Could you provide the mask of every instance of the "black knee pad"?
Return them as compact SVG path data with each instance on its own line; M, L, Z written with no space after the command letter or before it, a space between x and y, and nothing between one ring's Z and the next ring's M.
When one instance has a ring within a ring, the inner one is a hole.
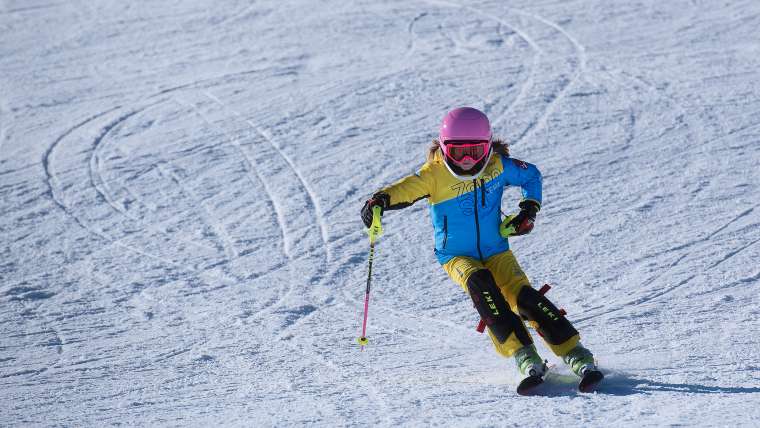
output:
M518 309L521 315L528 320L536 322L538 331L546 341L553 345L559 345L578 334L577 330L571 324L554 304L549 301L544 295L529 286L524 286L518 295L517 299Z
M471 274L467 282L468 291L480 316L485 322L494 336L500 343L504 343L512 333L516 333L516 337L524 345L532 344L532 340L520 317L512 311L498 288L490 271L486 269L481 269Z

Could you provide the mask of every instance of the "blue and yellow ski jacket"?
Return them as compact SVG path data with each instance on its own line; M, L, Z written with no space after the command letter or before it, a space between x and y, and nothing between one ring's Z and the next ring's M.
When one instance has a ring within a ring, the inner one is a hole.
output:
M485 170L477 179L463 180L454 177L443 164L442 153L438 151L433 160L425 163L417 173L406 177L380 190L390 196L390 210L408 206L423 198L427 198L435 234L435 253L440 263L444 264L455 256L468 256L482 261L496 254L509 249L508 241L500 236L499 229L501 218L501 203L504 187L509 186L521 186L523 200L533 200L540 205L542 201L542 177L540 171L532 164L494 153Z

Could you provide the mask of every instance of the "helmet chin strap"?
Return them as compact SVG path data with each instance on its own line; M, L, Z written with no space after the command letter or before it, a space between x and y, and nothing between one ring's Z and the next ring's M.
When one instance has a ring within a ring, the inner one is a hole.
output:
M483 165L477 173L472 175L467 175L457 174L450 166L445 157L445 154L443 154L443 162L445 166L450 173L457 178L462 180L466 180L477 179L485 170L490 160L493 153L493 149L489 147L489 152L487 156Z

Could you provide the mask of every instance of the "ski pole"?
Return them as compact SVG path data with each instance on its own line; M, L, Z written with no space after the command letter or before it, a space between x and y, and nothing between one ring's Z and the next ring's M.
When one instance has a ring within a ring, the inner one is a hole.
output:
M375 241L383 232L380 219L382 210L378 205L373 208L373 218L372 223L368 231L370 242L370 249L368 261L368 272L364 305L364 312L362 330L361 336L357 340L361 347L363 352L364 346L368 344L368 339L366 336L366 330L368 315L368 308L370 292L372 267L374 256Z

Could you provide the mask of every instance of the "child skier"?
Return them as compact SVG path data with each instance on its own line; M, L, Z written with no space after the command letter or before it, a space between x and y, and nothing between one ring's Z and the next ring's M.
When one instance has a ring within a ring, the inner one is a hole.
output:
M418 172L377 191L364 205L361 211L362 221L369 228L372 222L373 207L381 206L381 212L404 208L427 197L435 234L435 255L449 276L469 294L481 318L488 327L489 334L498 353L507 357L514 356L519 371L527 377L523 382L529 387L539 384L546 371L545 363L538 354L522 319L527 320L539 333L553 352L562 358L576 375L583 377L590 373L595 374L581 390L589 390L602 378L594 364L592 353L581 345L579 333L554 304L532 287L509 247L507 237L528 234L533 228L536 215L542 204L542 177L535 165L510 158L506 144L493 139L489 121L485 114L474 108L464 107L451 110L443 120L438 138L429 149L427 159ZM521 186L523 198L519 204L520 212L501 221L500 208L504 186Z

